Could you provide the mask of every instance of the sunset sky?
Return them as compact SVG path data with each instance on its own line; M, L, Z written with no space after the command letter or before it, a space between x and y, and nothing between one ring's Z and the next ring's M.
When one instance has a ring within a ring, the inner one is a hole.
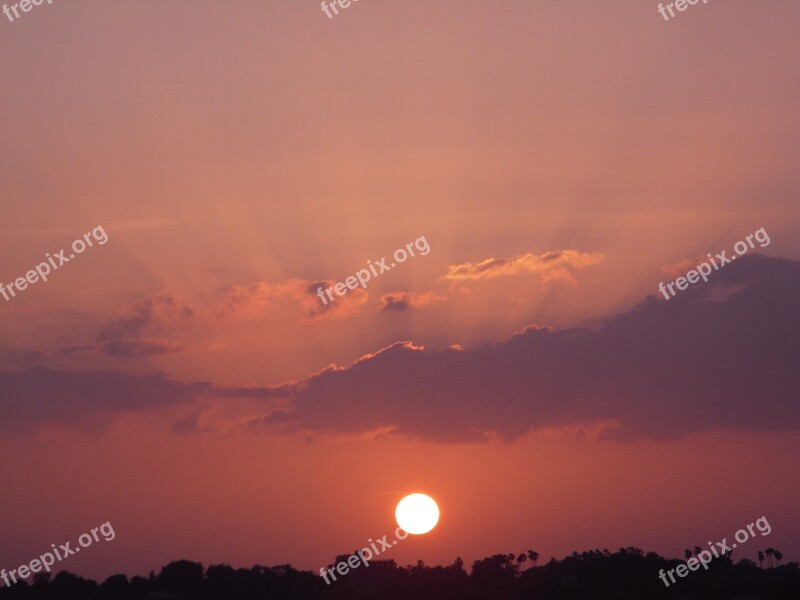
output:
M9 21L1 13L0 284L12 282L99 226L109 236L0 306L0 567L13 568L109 520L117 537L58 564L85 577L147 573L176 558L240 566L285 564L314 570L395 529L394 506L406 494L425 491L438 501L442 519L432 533L407 539L381 558L441 564L533 549L546 561L579 550L633 546L681 558L683 549L721 539L765 515L773 532L734 551L734 560L771 546L800 561L797 460L800 449L800 118L799 2L709 0L664 21L653 1L488 2L359 0L330 20L315 0L252 2L54 2ZM770 240L667 301L657 289L763 227ZM325 306L316 293L423 237L429 248Z

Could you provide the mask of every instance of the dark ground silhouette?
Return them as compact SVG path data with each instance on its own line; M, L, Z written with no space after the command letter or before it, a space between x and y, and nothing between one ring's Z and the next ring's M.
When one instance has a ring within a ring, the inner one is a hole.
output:
M684 561L665 558L633 548L625 548L611 554L608 550L574 553L559 561L553 560L537 566L538 553L500 554L475 561L469 575L458 558L451 565L430 567L421 563L400 568L393 560L371 562L369 568L359 567L329 585L316 573L296 570L289 565L235 569L227 565L214 565L204 568L201 564L184 560L170 563L148 577L113 575L100 584L66 572L36 575L31 584L20 583L0 588L0 600L308 600L324 599L361 600L638 600L678 599L729 600L800 600L800 566L795 561L778 567L773 555L766 569L747 559L734 564L728 556L712 559L708 569L691 572L667 588L659 578L659 571L673 569ZM348 557L339 556L336 563Z

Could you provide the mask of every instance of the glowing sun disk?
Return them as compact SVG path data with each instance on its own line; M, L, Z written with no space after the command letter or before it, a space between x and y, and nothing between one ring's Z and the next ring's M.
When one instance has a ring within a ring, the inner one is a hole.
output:
M403 498L398 504L395 513L396 520L399 526L406 532L410 534L419 535L427 533L437 525L440 514L439 509L435 501L429 496L419 493L414 493Z

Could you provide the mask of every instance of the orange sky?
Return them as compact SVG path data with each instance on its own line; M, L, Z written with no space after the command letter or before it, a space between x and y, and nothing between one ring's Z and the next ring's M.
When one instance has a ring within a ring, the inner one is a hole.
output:
M0 567L13 567L109 519L118 538L62 565L85 576L144 573L178 557L241 565L286 563L312 570L394 528L393 506L406 492L427 491L441 503L442 520L433 534L398 545L387 559L434 562L535 549L546 559L579 550L633 545L671 555L725 537L765 514L774 530L766 542L797 561L800 487L791 477L800 443L796 403L800 284L798 229L798 3L711 2L664 23L653 2L472 4L448 0L404 4L362 0L330 21L315 2L235 3L177 0L167 3L55 3L38 7L14 23L0 16L2 139L0 146L0 283L9 283L100 224L109 237L9 301L0 298L0 463L6 476L0 501ZM719 252L763 226L772 243L666 303L657 283L674 279L669 266ZM431 248L323 308L313 289L340 281L423 236Z

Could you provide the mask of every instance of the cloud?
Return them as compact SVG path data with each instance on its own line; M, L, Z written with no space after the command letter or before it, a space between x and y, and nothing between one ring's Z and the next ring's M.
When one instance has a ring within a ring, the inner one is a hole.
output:
M220 318L257 318L274 308L277 301L284 296L296 302L302 309L306 320L325 318L342 318L359 312L369 296L364 289L349 290L345 296L334 295L334 301L329 301L324 305L318 294L318 288L325 289L334 285L333 281L316 281L297 279L292 279L283 283L273 284L262 281L243 286L232 286L227 290L225 299L213 308L213 313Z
M264 281L241 286L232 286L226 290L225 299L200 313L171 290L162 290L150 297L136 302L125 309L122 316L112 320L105 325L93 343L68 346L60 349L60 354L64 356L83 353L99 353L118 358L130 358L177 353L187 350L183 346L162 337L164 333L173 331L193 322L202 322L224 318L252 319L260 317L276 306L281 299L288 298L302 309L304 321L326 318L339 318L348 316L360 311L367 298L367 293L362 289L350 290L346 295L324 305L317 294L317 289L329 287L333 282L292 279L280 284L270 284Z
M447 296L438 295L432 292L419 293L413 292L396 292L383 295L380 299L382 305L381 311L396 311L417 310L445 302L448 300Z
M181 346L159 338L138 338L130 340L112 340L103 345L103 352L111 356L124 357L136 357L181 352L185 349Z
M181 324L193 318L195 311L176 294L168 290L161 290L149 298L136 302L128 308L124 317L114 320L104 327L96 341L101 343L126 339L134 339L146 331L154 329L158 330L177 324Z
M168 290L161 290L151 297L136 302L125 309L123 316L112 320L104 326L94 343L66 347L61 349L61 355L98 352L115 357L136 357L180 352L185 351L183 347L160 337L155 337L151 333L159 333L179 327L193 320L196 315L194 309L175 293Z
M707 284L695 285L668 301L650 295L634 308L593 328L579 328L557 331L532 325L503 343L466 350L426 351L408 342L396 343L347 367L326 369L295 388L294 397L285 409L274 411L252 424L270 431L357 435L388 428L396 435L442 442L475 442L497 435L509 440L544 427L606 421L619 424L604 434L622 439L671 438L714 429L773 431L800 428L800 405L796 398L800 383L797 361L800 350L800 262L749 255L719 271Z
M570 270L580 269L600 263L603 259L603 255L598 253L585 253L574 250L559 250L545 253L539 256L529 253L508 258L490 258L478 263L466 263L458 265L450 265L444 279L451 281L470 281L490 279L497 277L532 273L540 275L544 283L557 279L575 283Z
M183 419L174 424L170 431L177 434L207 433L215 431L212 425L203 423L203 414L201 410L196 410Z
M693 269L702 263L708 261L708 257L705 255L699 255L693 259L683 259L673 264L661 266L661 271L672 279L674 279L680 276L685 276L687 272Z
M33 428L45 424L62 424L94 429L103 429L118 416L127 413L137 413L165 407L187 405L210 399L245 398L264 400L284 397L292 388L292 384L272 387L238 387L201 382L181 382L162 373L150 375L135 375L103 371L69 372L38 367L20 372L0 371L0 429L14 431ZM189 431L189 421L176 425L180 431Z

